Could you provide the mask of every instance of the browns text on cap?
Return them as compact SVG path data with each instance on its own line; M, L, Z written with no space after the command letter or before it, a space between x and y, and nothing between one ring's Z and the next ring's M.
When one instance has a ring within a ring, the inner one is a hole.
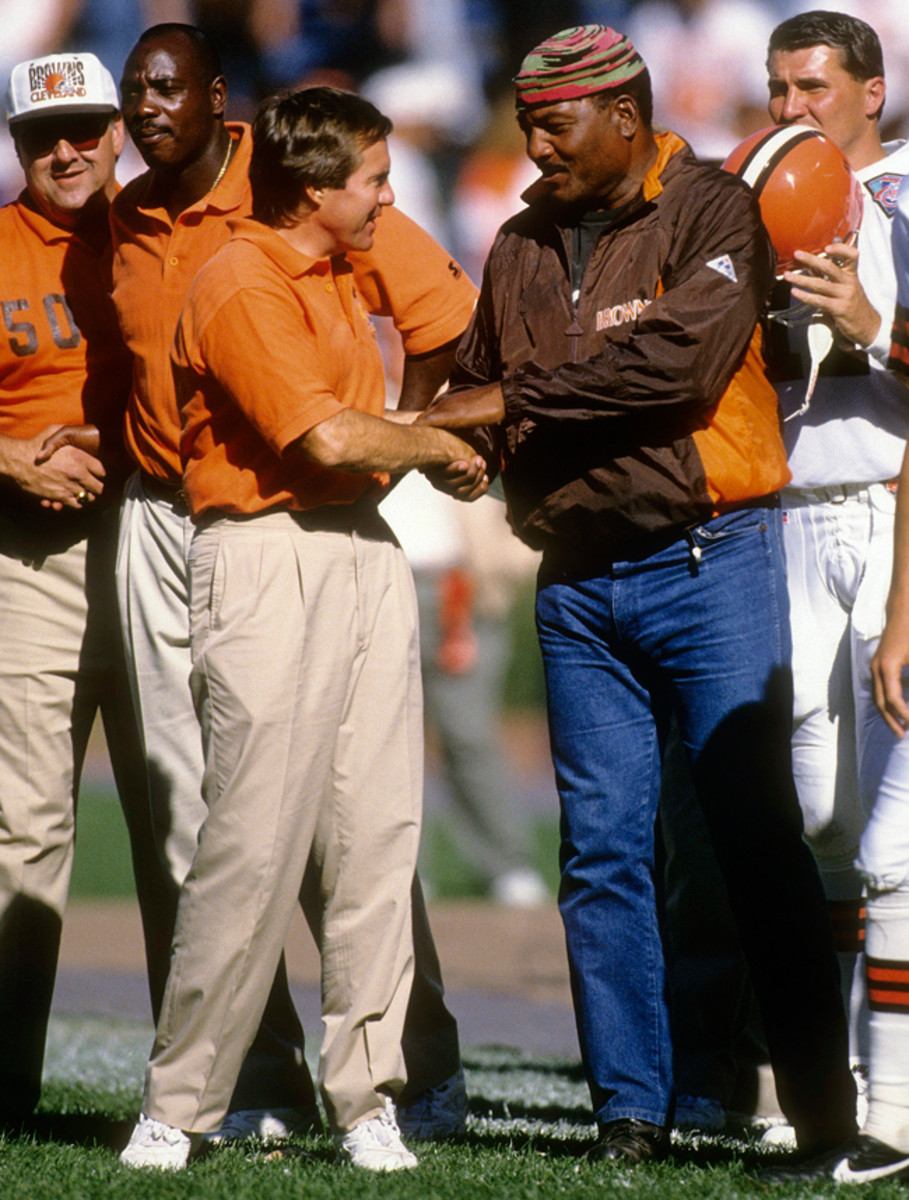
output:
M6 98L6 112L11 127L24 120L69 113L88 113L115 112L119 110L119 99L116 86L110 73L94 54L70 52L50 55L18 63L12 70Z

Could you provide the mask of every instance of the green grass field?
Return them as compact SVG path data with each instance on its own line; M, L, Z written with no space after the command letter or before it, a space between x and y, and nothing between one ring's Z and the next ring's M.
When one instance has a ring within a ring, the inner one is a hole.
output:
M0 1138L0 1196L5 1200L178 1200L370 1200L393 1196L402 1200L476 1200L488 1197L528 1200L565 1196L586 1200L608 1197L642 1200L682 1197L692 1200L736 1200L740 1197L837 1197L846 1200L858 1189L763 1186L754 1176L762 1154L749 1137L676 1138L670 1162L636 1169L610 1167L586 1162L581 1156L592 1135L587 1094L576 1061L532 1058L510 1050L487 1048L465 1052L471 1112L467 1140L459 1145L414 1144L421 1163L417 1170L379 1177L335 1165L329 1137L312 1137L291 1143L280 1157L246 1147L220 1148L176 1174L131 1171L118 1165L117 1152L126 1140L138 1106L143 1067L152 1032L148 1025L97 1018L54 1018L49 1039L45 1091L37 1117L28 1133ZM882 1183L860 1190L867 1200L905 1200L906 1191L897 1183Z

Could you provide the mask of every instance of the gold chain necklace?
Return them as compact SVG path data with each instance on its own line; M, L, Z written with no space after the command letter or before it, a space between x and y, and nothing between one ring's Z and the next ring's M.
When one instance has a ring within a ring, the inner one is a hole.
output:
M218 173L209 191L214 191L222 179L225 173L230 161L233 149L233 139L229 138L228 146L225 156Z

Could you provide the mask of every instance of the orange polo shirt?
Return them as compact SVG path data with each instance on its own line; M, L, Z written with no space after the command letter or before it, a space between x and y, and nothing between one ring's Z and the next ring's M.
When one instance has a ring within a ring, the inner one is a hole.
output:
M75 233L54 224L28 205L24 191L19 200L0 209L0 293L5 330L0 352L0 434L28 439L52 424L89 422L118 435L129 387L130 359L122 340L110 296L110 245L98 251Z
M197 272L229 238L227 219L250 215L251 195L247 175L252 143L248 125L227 124L227 129L239 144L219 186L171 222L166 210L145 203L151 179L148 172L126 186L111 209L114 244L114 299L123 334L134 357L133 387L127 411L126 442L139 467L150 475L177 482L182 470L179 454L180 425L170 368L170 351L178 317L190 285ZM370 312L392 317L403 338L405 353L422 355L461 335L471 317L477 290L461 268L429 235L393 207L383 211L371 252L349 256L363 302Z
M359 297L350 265L341 257L316 261L302 254L277 233L256 221L241 218L230 222L232 238L195 277L178 324L173 351L173 374L184 426L181 449L185 467L185 488L194 516L213 508L233 513L253 513L277 506L298 510L329 504L352 502L369 493L381 493L389 478L385 475L349 474L319 467L286 447L314 426L347 407L381 417L385 401L384 373L374 331Z

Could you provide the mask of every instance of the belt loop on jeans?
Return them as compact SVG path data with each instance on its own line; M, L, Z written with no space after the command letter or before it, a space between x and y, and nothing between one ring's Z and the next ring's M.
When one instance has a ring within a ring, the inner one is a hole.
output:
M690 526L685 528L684 535L689 547L689 554L692 570L696 572L701 561L702 555L701 547L694 540L694 527Z

